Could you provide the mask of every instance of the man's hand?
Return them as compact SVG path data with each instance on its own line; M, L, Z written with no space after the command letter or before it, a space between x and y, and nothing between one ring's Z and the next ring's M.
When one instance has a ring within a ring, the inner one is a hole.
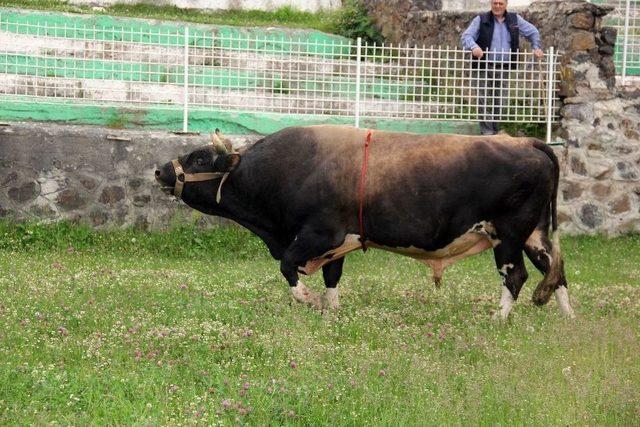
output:
M544 54L542 50L540 49L534 49L533 52L534 57L538 60L542 58Z
M477 48L472 49L471 54L476 58L481 59L483 56L484 55L482 49L479 47L475 47Z

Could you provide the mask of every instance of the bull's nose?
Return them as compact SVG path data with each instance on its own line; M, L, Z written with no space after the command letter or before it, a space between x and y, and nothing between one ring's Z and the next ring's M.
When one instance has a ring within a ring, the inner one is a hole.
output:
M155 178L158 179L159 179L161 174L160 170L155 170Z

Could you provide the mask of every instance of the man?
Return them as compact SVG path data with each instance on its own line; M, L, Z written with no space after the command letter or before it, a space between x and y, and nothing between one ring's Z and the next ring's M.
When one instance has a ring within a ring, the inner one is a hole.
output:
M472 55L477 61L474 65L478 91L478 112L481 120L480 127L482 135L492 135L497 133L499 129L498 121L504 110L500 107L508 105L508 83L506 89L502 89L502 81L508 81L509 74L508 70L516 64L511 63L516 60L519 47L519 36L522 35L528 39L532 45L534 58L539 59L544 55L541 49L540 35L537 28L517 14L506 12L507 0L491 0L491 11L477 16L472 21L468 28L462 33L461 40L464 49L471 51Z

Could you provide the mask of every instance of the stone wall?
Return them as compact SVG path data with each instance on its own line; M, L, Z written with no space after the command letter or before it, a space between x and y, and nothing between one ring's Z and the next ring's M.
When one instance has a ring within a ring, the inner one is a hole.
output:
M160 191L153 178L156 166L188 152L198 146L208 143L208 135L181 136L166 132L119 130L92 127L33 123L13 123L0 129L0 218L19 220L53 221L64 220L89 224L95 227L113 227L162 228L174 222L191 221L197 219L207 222L221 222L211 217L203 217ZM259 135L243 135L231 139L236 147L257 139Z
M613 58L616 30L602 25L603 18L612 8L575 0L563 1L539 0L534 2L525 10L515 10L539 28L544 47L552 46L562 52L560 93L562 104L556 136L566 144L556 151L562 161L559 213L562 230L572 233L603 233L611 235L640 230L640 87L616 88L615 69ZM415 0L393 0L389 2L366 0L370 13L386 38L395 43L460 46L459 37L476 13L472 12L437 12L421 9Z

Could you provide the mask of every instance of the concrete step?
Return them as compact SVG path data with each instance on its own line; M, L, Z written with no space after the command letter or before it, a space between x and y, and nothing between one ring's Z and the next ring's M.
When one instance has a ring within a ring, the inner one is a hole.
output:
M110 105L130 105L173 108L183 108L183 87L179 85L92 79L56 78L0 74L0 94L15 97L45 97L55 101L68 101ZM298 93L281 93L275 98L270 90L235 90L223 88L200 87L188 95L190 109L207 108L301 114L328 114L352 116L355 109L355 100L338 97L334 92L317 93L315 99L301 98ZM436 112L444 117L453 113L453 108L435 100L411 100L403 102L396 100L374 99L361 103L361 112L362 116L383 117L408 117L419 118L422 113L427 111Z

